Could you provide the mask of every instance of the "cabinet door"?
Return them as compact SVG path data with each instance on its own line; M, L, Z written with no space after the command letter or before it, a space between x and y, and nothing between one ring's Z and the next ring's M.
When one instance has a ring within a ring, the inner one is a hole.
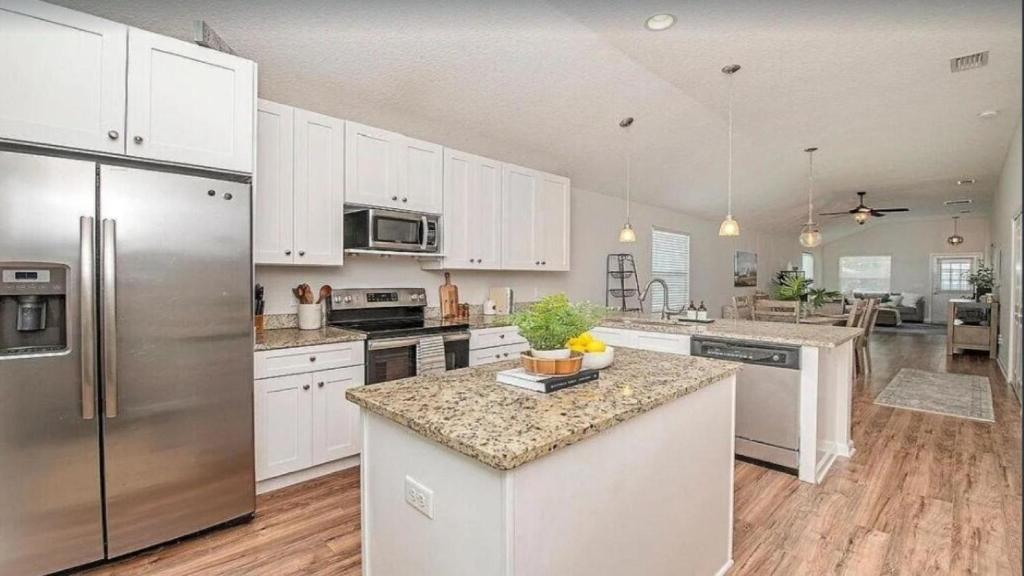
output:
M255 92L254 82L255 66L253 62L214 50L133 28L129 30L127 98L127 154L137 157L244 172L252 172L252 159Z
M124 153L124 130L127 26L50 4L28 0L6 0L0 4L0 69L3 79L0 91L0 138L113 153Z
M402 154L399 162L400 170L398 207L402 209L437 214L442 214L443 146L406 137L402 141Z
M444 210L443 236L446 256L444 262L445 268L496 269L500 267L501 199L501 164L488 159L452 150L445 149Z
M557 271L568 271L570 266L569 254L570 230L570 184L567 178L549 174L541 174L541 187L535 204L536 208L534 215L535 225L534 231L537 254L541 262L540 268L544 270Z
M363 365L353 367L312 373L315 387L313 407L313 464L317 465L359 453L361 444L360 411L358 406L345 398L345 390L365 384Z
M398 165L402 139L402 135L346 121L345 154L345 201L348 203L391 208L397 208L399 203Z
M256 480L262 480L310 467L312 463L312 414L313 398L312 383L313 377L309 374L301 374L256 380L255 414Z
M538 252L535 246L536 202L540 186L540 175L536 171L507 164L503 164L501 251L502 269L540 270Z
M260 99L258 106L257 126L258 150L257 167L254 183L254 259L257 264L291 264L294 258L293 249L293 172L294 140L293 136L294 114L291 107Z
M343 237L342 233L344 193L343 169L344 151L344 121L299 109L295 109L294 242L294 262L298 264L317 265L341 265L343 261Z

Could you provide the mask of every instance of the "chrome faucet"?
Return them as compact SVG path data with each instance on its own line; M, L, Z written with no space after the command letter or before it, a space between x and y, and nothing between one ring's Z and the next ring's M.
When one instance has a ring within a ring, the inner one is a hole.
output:
M668 299L669 299L667 282L660 278L652 278L641 292L639 298L641 303L646 302L653 284L659 284L663 290L663 304L661 312L661 319L666 320L670 319L674 315L679 315L683 314L683 309L673 310L669 307Z

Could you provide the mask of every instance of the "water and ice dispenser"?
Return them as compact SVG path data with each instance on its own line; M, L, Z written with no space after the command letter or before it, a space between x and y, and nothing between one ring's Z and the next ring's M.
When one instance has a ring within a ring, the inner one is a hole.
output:
M40 263L0 263L0 355L32 354L60 351L67 348L67 289L68 267L63 265Z

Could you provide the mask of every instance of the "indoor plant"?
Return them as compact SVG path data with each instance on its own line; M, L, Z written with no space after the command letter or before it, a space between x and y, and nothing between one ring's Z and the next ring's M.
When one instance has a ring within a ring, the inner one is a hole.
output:
M568 340L589 330L598 324L603 317L604 310L589 303L570 303L565 294L555 294L543 298L526 309L513 315L511 320L519 329L520 333L531 345L531 354L539 358L567 358L570 354L567 344Z
M824 289L825 288L817 288L808 290L807 295L807 300L811 307L816 310L822 307L826 303L835 301L839 299L841 295L841 293L837 291Z
M981 266L966 275L966 281L974 287L974 299L977 300L984 295L992 292L994 288L994 273L992 267L985 266Z
M803 276L794 274L790 274L783 277L778 281L778 285L775 290L775 297L779 300L791 301L798 300L800 301L805 300L813 281L807 279Z

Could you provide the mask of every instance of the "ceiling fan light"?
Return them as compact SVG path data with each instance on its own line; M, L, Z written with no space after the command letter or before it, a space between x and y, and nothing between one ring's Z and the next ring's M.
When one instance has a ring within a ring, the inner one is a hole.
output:
M635 232L628 221L623 226L619 233L619 242L626 243L631 243L636 241L636 236Z
M730 213L721 223L719 231L719 236L726 237L735 237L740 235L740 228L738 222L732 218Z
M856 212L853 217L856 222L860 225L862 225L866 223L870 217L870 214L867 212Z
M819 246L822 241L822 235L819 226L813 222L809 222L802 227L799 241L802 246L808 248L813 248Z

